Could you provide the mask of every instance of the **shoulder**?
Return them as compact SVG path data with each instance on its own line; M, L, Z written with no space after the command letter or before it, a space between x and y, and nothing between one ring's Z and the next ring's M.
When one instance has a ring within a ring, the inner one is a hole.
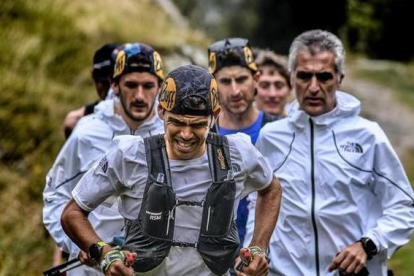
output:
M110 146L110 151L124 160L134 160L134 162L142 160L146 163L145 153L145 149L144 140L141 136L125 135L121 135L114 138Z
M72 135L76 136L82 139L85 139L101 137L110 137L112 140L113 131L110 125L106 122L93 114L89 114L91 115L86 116L81 119L76 127L73 132Z
M251 137L243 133L238 133L234 134L226 135L227 139L228 139L229 149L232 159L241 160L249 158L253 158L256 154L256 149L254 145L253 145L251 141Z
M281 116L275 116L268 113L263 112L262 125L262 127L266 125L267 123L272 122L278 120L282 118Z
M346 120L341 120L337 127L335 127L335 131L339 133L345 133L349 136L357 137L366 139L369 138L372 140L381 141L388 140L385 133L381 127L378 123L364 118L359 116L355 116Z
M280 138L283 139L284 134L288 134L292 132L292 129L287 118L281 118L277 120L267 123L261 130L259 135L259 139L264 136L267 137L272 137L276 139Z
M235 134L231 134L224 136L227 137L229 143L229 147L239 148L254 147L252 144L250 136L244 133L239 132Z
M119 135L114 138L112 143L116 145L120 148L124 150L127 150L135 146L135 147L142 144L143 145L144 144L144 140L141 136L127 135Z

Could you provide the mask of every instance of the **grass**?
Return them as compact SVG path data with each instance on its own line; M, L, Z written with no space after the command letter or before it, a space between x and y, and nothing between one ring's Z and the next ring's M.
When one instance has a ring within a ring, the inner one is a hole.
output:
M405 64L388 61L372 61L367 64L355 70L354 75L358 76L358 77L386 87L393 90L397 99L404 105L410 108L414 111L414 64Z
M37 1L15 0L1 0L0 5L0 73L2 77L0 87L0 177L0 275L39 275L52 264L53 242L47 235L43 227L41 216L42 204L42 193L46 174L64 141L62 127L63 119L67 112L97 98L89 74L94 50L108 42L142 42L150 44L163 55L173 53L183 44L197 45L205 49L209 41L199 32L189 29L176 28L174 24L163 11L150 0L124 0L120 1L102 0L47 0ZM363 78L392 87L403 103L414 105L414 82L412 66L393 64L390 68L376 71L366 70L359 72ZM412 268L410 260L414 254L414 241L397 253L390 263L399 275L410 275ZM414 180L414 152L411 159L403 160L410 178Z
M15 0L1 0L0 5L0 72L2 78L0 85L0 169L0 271L0 275L41 275L43 270L50 267L52 263L53 243L44 230L41 215L43 203L42 198L45 177L64 141L62 123L67 112L97 98L90 76L92 57L95 49L108 42L143 42L151 45L163 55L173 53L180 46L188 43L206 48L209 41L200 33L194 30L177 28L162 9L149 0L125 0L121 1L99 0L47 0L37 1Z

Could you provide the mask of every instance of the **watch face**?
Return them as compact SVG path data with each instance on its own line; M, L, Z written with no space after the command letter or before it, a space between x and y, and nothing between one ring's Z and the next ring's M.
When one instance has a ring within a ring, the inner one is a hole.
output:
M377 248L374 242L370 239L366 239L365 242L366 249L373 254L375 254L377 252Z
M102 248L102 247L97 244L92 244L89 249L89 258L93 260L97 261L99 260Z

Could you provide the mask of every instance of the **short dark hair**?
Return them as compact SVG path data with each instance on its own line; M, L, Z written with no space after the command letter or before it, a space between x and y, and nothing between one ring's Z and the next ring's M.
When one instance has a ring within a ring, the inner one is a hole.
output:
M277 55L273 51L269 50L260 50L257 55L257 57L255 61L257 66L258 66L259 71L262 72L264 66L265 67L271 67L275 69L287 82L288 85L291 89L290 77L289 70L288 72L287 65L287 60L281 56Z
M206 101L205 99L195 95L191 95L183 99L181 102L182 107L193 110L205 110L207 107Z

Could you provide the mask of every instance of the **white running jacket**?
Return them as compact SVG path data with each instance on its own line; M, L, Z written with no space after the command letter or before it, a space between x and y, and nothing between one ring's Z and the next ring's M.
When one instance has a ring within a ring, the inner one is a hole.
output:
M72 197L71 192L79 180L88 169L105 154L114 137L121 135L138 135L145 137L164 132L163 124L157 115L139 127L135 132L131 131L121 116L115 113L114 107L117 104L118 98L104 101L95 107L95 113L81 119L71 135L62 148L46 178L46 184L43 194L44 203L43 212L43 220L47 229L59 247L66 252L70 253L72 258L78 257L79 249L64 232L61 226L60 219L63 210L67 203ZM107 242L112 242L115 236L123 236L124 219L118 212L117 198L109 198L105 203L89 214L89 219L100 237Z
M328 273L328 267L337 252L354 243L362 237L371 237L380 252L367 263L367 268L371 275L379 276L386 275L386 262L397 249L409 241L414 227L414 194L401 163L386 136L378 124L359 117L360 103L354 96L337 91L337 107L330 112L316 117L311 117L299 108L297 101L292 105L288 118L267 124L262 130L256 145L266 158L274 173L280 180L283 190L281 209L278 221L270 242L271 275L284 275L289 276L304 275L308 276L339 275L338 271ZM252 236L254 216L249 216L247 231L247 245ZM250 208L254 209L255 204L253 195ZM250 210L249 214L254 214L254 210Z

